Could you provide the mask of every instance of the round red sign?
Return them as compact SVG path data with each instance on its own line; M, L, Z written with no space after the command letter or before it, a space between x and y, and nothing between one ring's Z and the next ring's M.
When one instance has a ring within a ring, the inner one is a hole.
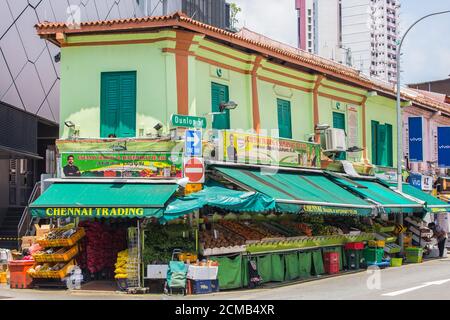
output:
M184 169L184 173L185 177L189 178L189 182L194 183L199 183L203 182L204 178L205 171L203 161L197 158L192 158L185 162Z

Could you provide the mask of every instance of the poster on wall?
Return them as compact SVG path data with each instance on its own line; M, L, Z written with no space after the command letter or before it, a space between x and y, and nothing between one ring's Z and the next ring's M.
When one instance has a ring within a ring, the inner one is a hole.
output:
M358 120L358 111L357 107L348 105L347 110L347 123L348 127L347 132L347 144L349 148L354 147L359 147ZM359 161L361 158L360 152L348 152L347 157L355 161Z
M118 152L88 153L74 152L76 153L61 153L61 176L65 178L166 178L182 178L182 154L167 153L163 152L133 153Z
M408 132L409 140L408 138L409 154L409 160L412 162L423 162L423 117L408 117L408 128L409 128Z
M450 168L450 127L438 127L437 137L438 141L438 166L441 168Z
M309 167L320 168L320 154L321 150L319 144L307 142L276 138L247 133L231 131L223 131L220 146L223 149L218 152L223 158L218 160L241 163L282 166L291 167Z

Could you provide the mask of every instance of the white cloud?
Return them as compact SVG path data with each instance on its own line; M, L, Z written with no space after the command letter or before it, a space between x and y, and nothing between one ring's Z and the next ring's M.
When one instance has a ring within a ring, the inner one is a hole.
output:
M229 0L235 3L243 10L238 16L239 22L238 26L240 27L244 26L254 31L292 46L297 46L297 12L295 9L295 0Z

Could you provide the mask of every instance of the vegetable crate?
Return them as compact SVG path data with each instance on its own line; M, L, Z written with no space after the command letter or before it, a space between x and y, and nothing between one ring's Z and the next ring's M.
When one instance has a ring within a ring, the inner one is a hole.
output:
M69 270L69 268L75 265L74 260L71 260L70 262L65 265L62 269L55 271L48 270L38 271L29 274L33 278L37 278L58 279L62 279L68 274Z
M53 239L37 240L38 244L42 247L71 247L75 245L79 240L85 236L85 232L84 228L79 228L70 238L64 239Z
M369 263L381 263L384 255L384 251L383 248L365 248L363 251L363 256L366 262Z
M363 250L364 248L365 247L363 242L353 242L345 244L345 250Z
M410 247L405 249L406 255L406 262L409 263L420 263L422 262L423 254L423 250L422 248L414 247Z
M386 244L387 243L383 240L372 240L368 242L368 246L374 248L384 248Z
M33 257L36 262L67 262L69 261L78 254L78 245L76 245L62 253L46 254L33 254Z

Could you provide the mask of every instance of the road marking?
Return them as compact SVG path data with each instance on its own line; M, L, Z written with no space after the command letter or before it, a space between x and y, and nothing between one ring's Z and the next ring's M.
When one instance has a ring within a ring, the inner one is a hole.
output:
M427 282L422 285L406 289L393 292L384 294L381 295L384 296L392 296L390 297L396 296L407 293L413 291L421 289L429 286L436 285L441 285L450 281L450 279L446 279L444 280L435 281L431 282Z

